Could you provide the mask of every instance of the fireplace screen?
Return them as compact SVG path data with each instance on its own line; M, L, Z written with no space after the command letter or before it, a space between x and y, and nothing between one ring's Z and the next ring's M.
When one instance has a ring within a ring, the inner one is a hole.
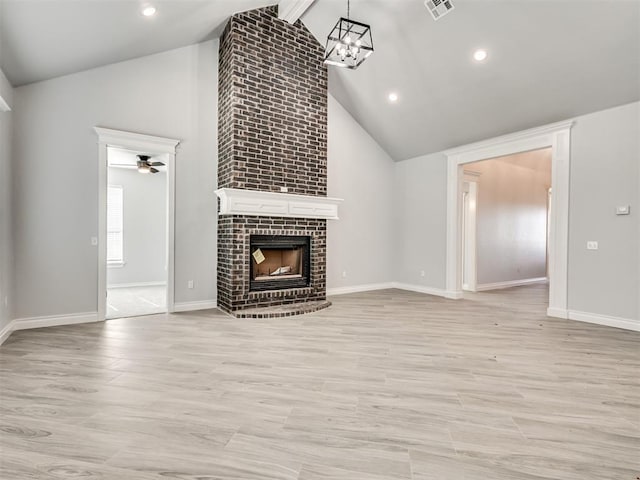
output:
M305 287L309 285L310 273L310 236L274 236L250 235L250 256L251 268L250 291L285 289Z

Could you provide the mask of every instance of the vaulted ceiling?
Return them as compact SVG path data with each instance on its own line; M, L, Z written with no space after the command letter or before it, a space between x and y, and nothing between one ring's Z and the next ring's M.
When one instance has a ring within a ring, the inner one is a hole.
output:
M351 17L372 26L375 53L356 71L330 68L330 91L396 161L634 101L640 100L640 0L453 0L456 9L435 23L420 0L351 0ZM275 3L275 0L159 0L157 16L144 19L139 13L141 3L135 0L51 1L0 0L0 67L15 86L179 47L217 36L231 13ZM338 18L346 14L346 0L317 0L301 18L322 44ZM476 48L486 48L489 57L482 63L473 62L472 55ZM398 100L393 104L387 99L390 92L397 92Z

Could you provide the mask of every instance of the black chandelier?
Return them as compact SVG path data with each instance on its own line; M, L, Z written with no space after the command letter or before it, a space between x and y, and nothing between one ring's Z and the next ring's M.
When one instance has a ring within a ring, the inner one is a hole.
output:
M350 0L347 0L347 18L341 17L327 38L324 63L344 68L355 69L367 59L374 51L370 26L350 19Z

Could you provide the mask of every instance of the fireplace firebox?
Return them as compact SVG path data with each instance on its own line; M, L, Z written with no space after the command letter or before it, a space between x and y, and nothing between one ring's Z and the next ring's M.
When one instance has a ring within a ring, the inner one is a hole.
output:
M308 287L310 283L311 259L311 243L310 236L250 235L250 291L256 291L277 290Z

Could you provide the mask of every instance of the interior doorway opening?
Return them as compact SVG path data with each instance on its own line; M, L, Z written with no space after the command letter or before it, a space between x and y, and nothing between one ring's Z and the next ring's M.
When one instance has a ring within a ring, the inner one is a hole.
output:
M168 312L167 298L167 263L168 255L167 228L168 154L150 155L142 151L134 151L113 147L107 147L107 253L106 257L107 277L107 302L105 315L107 319L162 313Z
M134 170L139 174L156 175L150 168L158 169L159 165L150 165L157 160L165 165L161 166L167 169L165 183L166 199L164 203L166 215L166 227L162 236L167 243L164 252L166 276L166 301L156 301L151 303L163 304L163 311L174 312L175 280L175 168L176 150L179 140L99 127L93 127L98 137L98 243L97 314L98 320L105 320L107 316L108 275L107 271L108 245L108 210L109 174L109 151L121 150L136 155L143 155L149 158L136 158ZM143 199L139 202L146 208L154 208Z
M462 243L461 261L462 289L469 292L487 291L548 282L549 226L550 191L551 187L551 147L464 164L464 175L461 193L462 217Z
M444 152L447 157L447 234L445 294L447 298L458 299L463 297L461 264L462 260L462 205L460 193L463 187L464 165L478 161L550 147L552 152L551 159L553 202L551 202L549 214L549 257L548 266L549 284L548 288L549 296L547 315L553 317L568 318L568 254L569 176L571 156L571 127L575 121L567 120L463 146Z

